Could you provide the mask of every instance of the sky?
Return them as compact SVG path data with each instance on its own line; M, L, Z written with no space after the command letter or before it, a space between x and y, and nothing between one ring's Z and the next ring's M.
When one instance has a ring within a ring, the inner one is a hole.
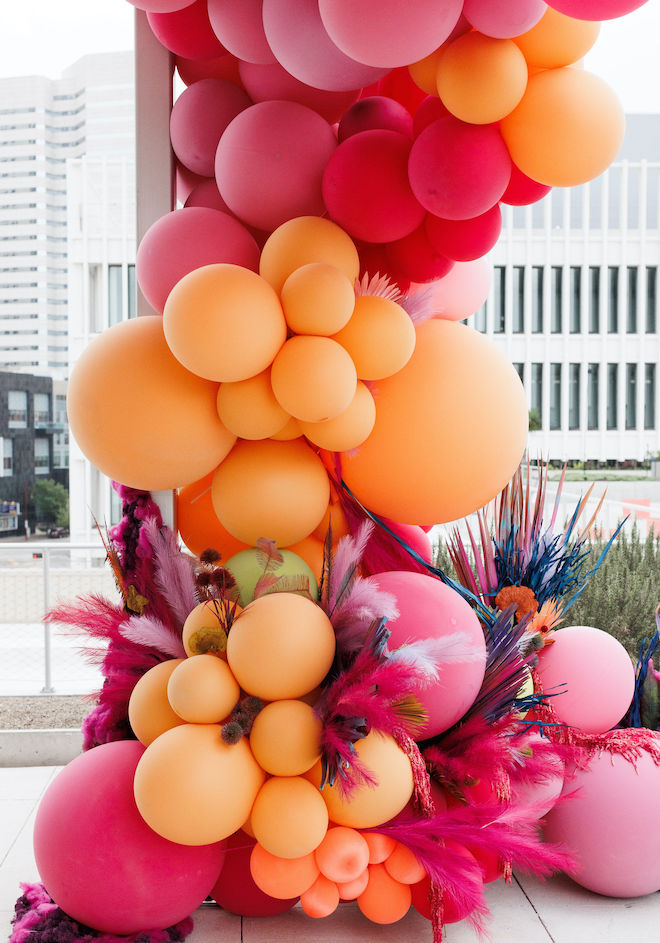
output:
M134 8L125 0L4 0L0 26L0 77L34 74L57 78L66 67L87 53L132 49ZM648 0L641 8L621 18L604 23L595 47L586 58L585 67L603 78L617 93L627 112L660 112L660 56L657 49L660 32L660 0Z

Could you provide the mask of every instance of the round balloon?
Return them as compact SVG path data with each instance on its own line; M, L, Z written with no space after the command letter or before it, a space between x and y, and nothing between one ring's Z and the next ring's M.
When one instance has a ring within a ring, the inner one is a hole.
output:
M339 91L332 91L316 88L300 81L288 72L277 62L267 65L262 65L241 61L239 67L241 82L254 103L271 100L285 100L297 102L315 111L331 124L338 122L346 110L358 98L359 90Z
M190 552L199 557L207 548L214 548L220 555L224 562L238 552L246 548L246 544L231 536L221 524L214 512L211 494L214 470L203 478L186 486L180 490L175 500L177 525L181 539Z
M304 422L322 422L335 418L349 407L355 395L357 383L356 364L339 339L313 335L295 335L285 342L274 358L271 373L271 381L273 392L277 400L287 413Z
M167 692L168 699L174 711L187 723L210 724L218 723L228 717L240 698L240 689L226 662L215 654L202 653L193 655L184 660L172 673L168 681Z
M237 58L226 51L222 54L210 59L189 59L179 56L175 56L175 65L182 82L187 86L201 79L210 78L219 78L231 81L240 86L240 79Z
M255 836L261 845L274 856L286 858L299 858L313 852L325 836L328 825L328 811L319 791L306 779L299 776L272 776L264 783L255 800L250 817Z
M330 336L343 328L350 318L355 305L355 294L353 285L348 277L337 267L321 263L309 263L298 268L288 277L281 290L281 300L288 326L294 333Z
M401 239L387 244L386 253L389 265L389 269L398 281L401 275L412 282L425 283L444 277L451 269L453 265L452 259L445 254L439 252L429 238L425 225L423 224L410 234Z
M174 670L185 659L177 658L158 663L139 678L131 693L128 708L129 721L134 734L145 747L167 730L185 722L172 708L167 695L167 688L170 677Z
M446 220L428 213L425 222L426 234L436 251L455 261L472 261L485 255L496 243L502 229L502 216L499 204L496 204L483 214L472 219L460 220ZM449 273L443 272L439 277L443 278Z
M366 889L357 899L359 909L370 921L380 924L389 924L400 920L409 910L412 899L410 887L394 879L388 872L383 864L369 865L369 879Z
M223 869L210 895L222 908L230 913L250 917L262 917L276 915L291 909L298 900L297 896L286 899L278 899L267 894L258 887L253 878L250 869L250 857L257 840L240 830L224 841L227 867Z
M225 566L235 579L239 593L239 603L243 608L253 601L256 585L260 577L264 576L264 558L263 553L255 548L251 547L241 551L225 561ZM312 571L305 561L289 550L277 548L282 558L282 564L276 569L272 569L269 574L278 578L308 580L309 593L315 600L318 596L318 587L316 579Z
M431 288L437 318L454 321L460 321L477 312L487 299L492 280L492 266L486 258L481 258L465 262L456 262L448 274L433 284Z
M391 299L374 295L362 295L356 298L353 313L346 326L333 337L347 351L355 365L358 377L363 380L379 380L395 374L409 361L415 348L416 334L412 321L405 309Z
M291 274L299 268L309 263L321 263L333 266L343 273L352 285L358 276L360 268L358 252L354 243L344 230L328 219L307 216L291 220L276 229L267 240L262 251L259 266L259 273L279 292Z
M275 58L268 44L264 31L262 15L262 0L239 0L239 2L227 2L227 0L208 0L208 11L210 24L223 46L239 59L244 61L265 64L274 62Z
M226 51L219 41L210 23L207 8L207 0L196 0L193 3L172 12L164 12L148 11L147 16L150 27L158 40L169 50L179 56L190 59L207 59L221 56Z
M376 408L374 399L366 384L358 380L354 397L348 407L341 413L332 419L319 422L300 422L301 428L308 440L318 447L331 451L342 452L356 448L364 442L373 429L376 416Z
M550 186L539 183L533 180L521 171L516 165L512 163L511 174L508 186L501 198L501 202L511 205L528 205L538 201L544 197L551 190Z
M240 381L220 383L217 401L218 413L224 425L240 438L254 440L263 439L275 434L285 427L291 417L279 403L274 395L271 382L271 368L256 375Z
M495 4L490 0L465 0L463 7L463 14L476 31L489 37L505 38L517 36L531 29L542 17L547 7L544 0L507 0L506 4Z
M262 769L275 776L298 776L311 768L320 757L322 725L311 706L303 701L292 699L284 699L271 702L265 706L255 718L250 735L250 745L254 755Z
M357 101L344 113L338 127L338 138L340 142L354 134L368 130L382 129L394 131L401 133L412 139L413 135L413 124L411 115L405 107L393 99L383 96L370 96Z
M515 43L519 46L529 66L533 68L556 68L578 62L591 49L597 38L600 31L600 23L586 20L562 13L548 5L543 16L533 28L514 38Z
M646 0L551 0L549 6L574 18L586 20L606 20L620 17L642 6Z

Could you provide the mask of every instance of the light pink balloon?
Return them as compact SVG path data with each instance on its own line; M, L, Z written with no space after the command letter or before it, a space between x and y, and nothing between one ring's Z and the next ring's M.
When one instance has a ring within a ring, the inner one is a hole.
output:
M240 59L249 62L264 64L275 62L275 58L267 42L263 26L262 11L262 0L207 0L209 18L214 31L224 47Z
M192 4L172 12L147 12L147 19L155 36L165 47L176 55L190 59L203 59L220 57L226 52L213 31L208 16L206 0L195 0Z
M338 122L346 110L356 101L359 94L358 90L342 91L329 91L315 88L296 79L277 62L269 65L261 65L242 61L239 65L240 78L244 87L254 103L272 100L282 100L293 101L312 109L322 116L330 125Z
M458 22L463 4L462 0L416 0L412 3L405 3L400 0L317 0L324 26L333 41L347 56L372 66L390 68L407 65L423 58L439 47L450 35Z
M571 876L578 884L601 895L626 898L639 897L660 890L660 855L658 851L658 823L660 819L660 768L640 742L640 756L633 761L604 750L590 760L587 769L577 771L574 777L567 780L563 791L570 796L562 800L547 815L544 836L547 841L563 843L576 854L577 864ZM649 731L632 729L626 732L631 747L635 747L635 738Z
M170 139L175 155L188 169L201 176L212 177L214 173L215 155L221 135L232 120L242 111L251 106L252 102L245 91L231 81L215 78L208 78L197 81L184 90L174 104L170 116Z
M577 19L588 20L607 20L620 17L642 6L648 0L549 0L548 5L560 12Z
M447 729L459 720L473 703L480 689L484 676L486 660L486 649L482 627L473 610L459 594L434 577L412 572L390 571L376 574L373 578L380 588L396 596L399 616L387 622L387 628L391 633L387 648L391 651L407 643L427 639L443 639L455 633L462 633L464 646L469 652L465 658L442 664L437 683L414 692L427 712L428 720L419 739L434 736Z
M142 10L166 13L175 11L191 5L196 0L127 0L135 7Z
M263 17L266 38L276 58L285 69L302 82L323 89L334 91L345 91L358 89L376 81L388 71L387 67L375 68L352 59L339 49L327 34L319 13L318 0L264 0Z
M485 35L496 38L509 38L520 35L533 27L541 19L547 8L547 3L542 0L506 0L498 3L493 0L465 0L462 13L474 28Z
M538 674L545 694L553 694L551 702L559 721L588 733L602 733L609 730L619 722L629 708L634 691L634 669L629 655L619 641L604 631L588 626L573 626L558 630L553 637L553 644L543 649L539 656ZM565 693L558 693L565 687Z
M464 262L456 262L448 274L430 286L433 296L436 317L446 320L460 321L474 314L484 303L489 293L491 285L491 265L484 257L476 260Z
M270 101L256 104L236 117L224 132L217 149L215 170L219 191L235 215L250 225L271 232L284 222L294 217L307 215L322 216L325 211L321 187L324 170L336 147L336 138L328 123L315 112L297 103L285 101Z

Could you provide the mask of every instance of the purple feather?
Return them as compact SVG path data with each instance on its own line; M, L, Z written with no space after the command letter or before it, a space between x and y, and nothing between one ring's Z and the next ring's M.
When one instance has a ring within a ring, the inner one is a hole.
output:
M196 591L193 567L190 559L180 551L174 532L166 527L160 526L154 517L143 522L143 529L153 551L154 583L168 606L180 629L187 617L199 602Z
M171 658L186 658L186 653L181 638L177 638L163 623L156 619L145 615L145 616L133 616L121 626L120 633L126 639L146 648L155 649Z

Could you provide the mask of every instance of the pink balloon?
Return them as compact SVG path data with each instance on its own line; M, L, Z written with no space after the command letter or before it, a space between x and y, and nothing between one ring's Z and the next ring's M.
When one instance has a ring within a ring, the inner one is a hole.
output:
M503 3L495 3L491 0L465 0L462 13L475 29L488 36L496 38L509 38L520 35L533 27L541 19L547 8L547 4L542 0L507 0Z
M274 55L283 67L301 82L326 90L337 91L356 90L375 81L383 75L387 69L375 68L354 60L338 48L328 35L321 19L317 0L263 0L263 20L266 37Z
M242 266L256 272L259 264L259 249L253 237L239 221L224 212L199 206L175 210L156 221L146 232L138 248L136 260L137 279L143 294L155 311L162 313L167 297L174 286L182 277L195 269L214 263L230 263Z
M501 202L510 205L528 205L536 202L543 198L552 188L531 179L525 174L512 162L511 169L511 175L508 186L501 198Z
M147 826L137 809L133 794L133 777L144 747L136 741L118 741L98 746L80 755L61 771L49 786L38 809L34 831L34 851L39 874L48 892L62 909L76 920L103 933L126 935L141 931L166 928L185 918L201 904L213 886L222 867L224 856L223 843L201 846L184 846L164 839Z
M496 125L470 125L450 116L435 121L422 131L413 144L409 164L409 177L412 190L422 206L434 215L449 219L468 219L482 214L500 200L510 178L511 161L507 148Z
M199 184L208 178L195 174L182 164L176 160L175 165L175 188L177 201L181 203L185 203L193 189Z
M448 256L437 250L428 237L424 223L410 234L401 239L387 244L386 252L393 274L400 274L412 281L420 283L430 282L443 277L452 269L453 261Z
M366 275L371 278L377 275L388 276L391 282L395 282L400 291L405 292L410 286L410 280L400 273L395 276L391 269L391 264L387 255L386 244L368 244L364 243L358 245L358 249L360 264L360 279Z
M588 20L606 20L620 17L642 6L647 0L548 0L548 5L560 12L577 19Z
M413 131L414 137L418 137L423 130L438 119L449 116L450 113L439 97L429 95L419 106L415 113L413 121Z
M432 287L434 304L437 312L436 317L446 320L460 321L474 314L484 303L489 294L491 283L491 265L484 257L470 262L457 262L446 276L434 283Z
M286 101L269 101L256 104L242 112L230 124L221 138L216 154L215 171L219 191L237 217L253 226L271 232L284 222L295 217L307 215L322 216L325 211L321 187L324 170L336 148L336 139L328 123L316 112L297 103Z
M211 209L218 210L224 213L231 213L226 203L222 198L219 191L214 177L203 179L193 187L185 201L184 207L205 207Z
M187 87L174 103L170 117L170 135L172 147L176 156L188 169L201 176L212 177L214 173L215 156L220 137L230 122L242 111L251 106L252 102L245 91L232 82L215 77L200 80Z
M298 899L275 899L264 893L254 882L249 865L251 853L256 840L240 830L225 840L226 864L210 894L219 906L231 913L249 917L259 917L272 916L288 911L294 906Z
M414 4L403 3L399 0L317 0L323 23L332 40L347 56L372 66L390 68L407 65L423 58L435 50L447 39L458 22L462 7L462 0L415 0Z
M212 27L223 46L240 59L249 62L265 64L276 61L266 39L262 16L262 0L207 0L209 17Z
M406 136L390 130L371 130L352 135L339 145L330 159L323 175L323 197L331 218L355 238L370 242L389 242L406 236L420 225L425 215L424 210L415 197L408 181L407 169L411 143Z
M373 96L365 98L361 98L346 111L339 123L338 132L338 138L340 142L352 135L366 130L383 129L397 131L412 139L412 117L405 107L393 99L383 96Z
M472 219L460 220L448 220L429 214L425 222L427 236L435 250L456 261L470 261L485 255L496 243L501 231L502 219L499 204L496 204L483 214Z
M434 577L414 572L392 571L376 574L373 578L380 588L391 593L396 597L399 616L386 624L391 634L388 645L390 651L410 642L427 639L442 639L455 633L462 633L464 645L471 651L465 659L442 664L437 683L415 692L427 712L428 720L419 739L434 736L449 728L463 716L474 701L483 682L486 660L486 649L483 632L477 616L467 602L456 592Z
M224 53L216 58L199 60L193 59L187 59L179 56L175 57L175 64L182 82L188 86L201 79L210 78L224 79L230 81L239 86L241 85L239 74L239 63L235 56L228 53Z
M169 50L179 56L190 59L206 59L222 56L226 51L218 40L210 24L207 9L206 0L195 0L195 2L181 9L169 13L147 12L147 18L152 30L158 40Z
M416 525L403 524L384 519L389 529L402 539L405 543L428 563L432 563L433 559L433 549L431 541L423 527Z
M563 791L571 796L562 800L547 815L544 836L547 841L563 843L575 852L577 863L570 876L580 885L601 895L626 898L644 896L660 889L660 861L657 824L660 819L660 768L641 744L641 756L633 762L605 750L591 759L587 769L579 770L567 782ZM633 747L636 734L645 732L632 729L626 732Z
M141 10L165 13L176 11L192 4L195 0L128 0L132 5Z
M322 116L330 124L336 123L357 98L359 93L355 90L345 91L329 91L315 88L296 79L277 62L270 65L260 65L242 61L239 66L240 76L244 87L255 103L275 99L293 101L312 109Z
M629 655L619 641L604 631L588 626L573 626L558 630L553 637L553 644L545 648L539 655L538 673L545 694L555 694L551 702L559 721L589 733L602 733L609 730L621 720L630 705L634 691L634 669Z
M384 96L393 99L403 105L410 114L414 115L418 107L426 97L427 93L420 89L413 80L407 67L402 67L390 70L385 76L375 83L362 89L360 97Z

